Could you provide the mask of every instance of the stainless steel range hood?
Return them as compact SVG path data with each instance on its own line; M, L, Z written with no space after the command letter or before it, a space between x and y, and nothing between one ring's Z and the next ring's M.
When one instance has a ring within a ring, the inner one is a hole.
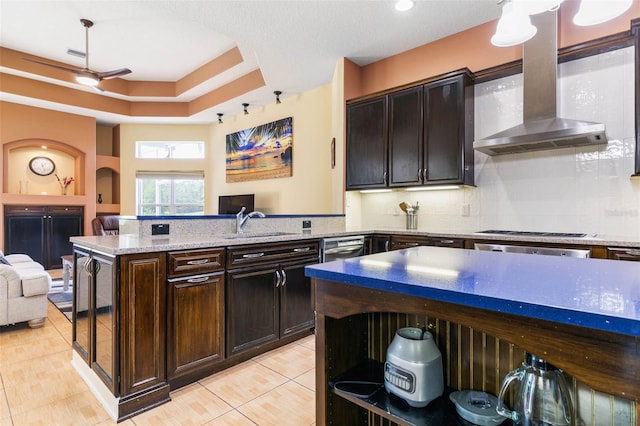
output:
M523 45L523 123L485 138L474 142L474 149L489 155L495 155L589 145L606 144L605 125L599 123L561 118L557 117L556 87L557 83L557 11L541 13L530 18L538 30L537 34Z

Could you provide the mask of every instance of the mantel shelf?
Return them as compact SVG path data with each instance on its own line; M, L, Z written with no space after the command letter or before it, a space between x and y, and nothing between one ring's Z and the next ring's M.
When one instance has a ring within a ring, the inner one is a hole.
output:
M69 195L47 194L23 194L3 193L1 198L3 204L37 205L82 205L86 204L86 195Z

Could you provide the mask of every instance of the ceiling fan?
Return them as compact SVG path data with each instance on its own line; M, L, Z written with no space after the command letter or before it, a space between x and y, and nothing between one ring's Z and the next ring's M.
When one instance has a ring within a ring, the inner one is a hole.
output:
M113 79L133 72L130 69L126 68L103 72L99 72L89 69L89 30L94 24L91 20L85 19L81 19L80 21L85 28L85 48L86 52L85 57L85 67L82 69L76 69L36 60L32 59L24 58L25 60L47 66L73 73L77 82L89 86L96 88L98 90L103 91L99 87L99 83L103 80Z

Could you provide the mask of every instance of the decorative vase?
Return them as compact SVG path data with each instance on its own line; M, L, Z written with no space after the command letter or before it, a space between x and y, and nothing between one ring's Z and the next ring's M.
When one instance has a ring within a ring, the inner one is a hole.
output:
M61 189L61 195L67 195L67 188L66 186L62 186Z
M102 195L103 194L100 193L99 192L97 201L100 205L103 202Z

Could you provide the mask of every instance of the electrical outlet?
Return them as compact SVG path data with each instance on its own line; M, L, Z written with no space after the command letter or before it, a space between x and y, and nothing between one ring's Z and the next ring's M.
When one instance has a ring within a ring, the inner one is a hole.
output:
M470 205L466 203L461 205L461 216L466 217L470 216Z
M310 229L311 227L311 220L303 220L302 224L302 228L305 229Z
M169 233L170 228L169 224L152 224L151 227L152 236L155 235L168 235Z

